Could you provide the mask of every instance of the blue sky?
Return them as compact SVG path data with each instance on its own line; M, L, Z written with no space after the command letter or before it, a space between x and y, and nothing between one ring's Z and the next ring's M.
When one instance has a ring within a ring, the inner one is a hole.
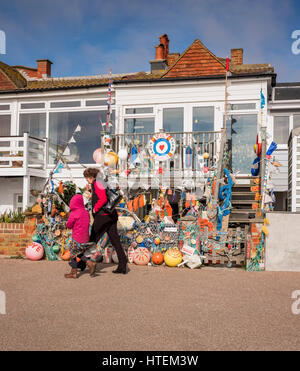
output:
M197 37L216 55L220 57L230 56L230 48L244 48L244 63L271 63L275 68L278 82L300 81L300 54L294 55L291 50L293 41L291 35L294 30L300 30L300 0L294 0L158 0L0 0L0 29L6 33L6 55L0 55L0 60L11 65L22 65L36 67L36 59L48 58L53 62L52 73L54 77L89 75L107 73L111 67L114 73L149 71L149 61L155 57L155 47L158 43L158 37L166 32L170 40L170 52L183 52Z

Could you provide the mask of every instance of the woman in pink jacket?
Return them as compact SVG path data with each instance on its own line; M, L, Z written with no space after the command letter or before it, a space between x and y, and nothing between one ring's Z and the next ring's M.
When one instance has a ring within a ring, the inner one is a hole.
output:
M89 227L90 221L89 212L85 209L84 204L83 198L81 194L77 194L72 197L70 204L70 208L71 212L66 225L68 229L72 229L72 237L71 256L71 260L69 264L72 268L70 274L65 274L65 278L77 278L77 268L83 268L84 270L86 263L90 269L90 275L93 275L95 271L95 267L96 263L87 259L83 254L85 249L83 244L88 243L90 238L89 233Z
M115 248L119 261L117 269L113 270L113 273L122 274L127 274L127 259L123 248L121 244L117 228L118 215L116 210L109 212L103 208L107 202L107 198L105 186L101 182L96 180L99 170L95 168L86 168L83 174L88 183L91 187L92 194L91 195L93 218L94 216L94 222L92 226L90 241L97 243L106 231L107 233L114 248Z

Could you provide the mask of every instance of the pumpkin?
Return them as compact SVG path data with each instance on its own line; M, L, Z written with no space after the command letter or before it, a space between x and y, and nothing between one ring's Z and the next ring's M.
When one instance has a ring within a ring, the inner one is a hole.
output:
M164 255L160 252L157 252L153 254L152 258L152 262L157 265L159 265L163 263L164 259Z
M171 248L167 250L164 256L164 260L167 266L174 267L179 265L182 261L182 256L181 252L177 249L173 248Z

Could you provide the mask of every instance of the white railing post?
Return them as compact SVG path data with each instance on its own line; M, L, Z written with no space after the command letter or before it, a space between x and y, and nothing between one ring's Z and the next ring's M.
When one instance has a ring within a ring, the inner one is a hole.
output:
M29 138L28 137L28 133L24 133L23 138L24 138L23 145L24 148L23 153L23 167L25 171L25 175L27 175L28 169L28 142Z

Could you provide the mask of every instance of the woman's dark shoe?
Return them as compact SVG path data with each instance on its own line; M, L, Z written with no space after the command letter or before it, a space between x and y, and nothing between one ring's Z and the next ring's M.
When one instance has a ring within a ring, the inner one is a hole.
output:
M118 268L115 270L113 270L113 273L120 274L127 274L127 269L125 268Z
M77 277L77 270L76 268L72 268L70 273L64 275L65 278L72 278L76 279Z
M96 266L96 262L88 260L86 263L89 268L90 272L90 276L93 276L95 273Z

